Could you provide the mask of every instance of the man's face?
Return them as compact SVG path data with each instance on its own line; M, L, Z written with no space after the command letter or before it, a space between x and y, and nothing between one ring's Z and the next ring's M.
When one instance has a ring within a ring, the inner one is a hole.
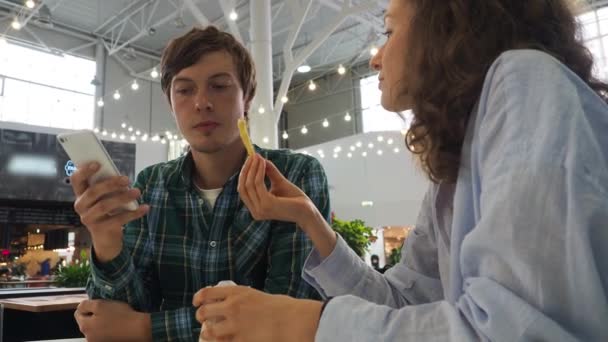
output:
M237 122L248 109L250 103L245 103L243 91L238 79L236 68L232 56L223 50L206 54L195 64L182 70L172 78L170 91L171 105L179 129L194 151L205 153L217 153L240 140Z

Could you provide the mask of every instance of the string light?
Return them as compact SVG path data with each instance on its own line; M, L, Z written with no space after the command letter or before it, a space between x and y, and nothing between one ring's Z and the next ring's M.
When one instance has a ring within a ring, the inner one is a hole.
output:
M390 137L387 141L388 146L389 145L392 145L394 142L395 141L391 138Z
M97 128L94 128L94 132L97 133L101 132L100 131L99 128L95 127Z
M288 102L289 100L287 96L283 96L281 99L281 102L284 103L284 104Z
M159 141L160 139L159 135L157 134L153 136L151 140L154 142Z
M355 146L350 146L350 150L353 151L357 150L356 149Z
M142 131L138 130L134 133L138 136L142 135L141 134L141 132Z
M266 110L265 109L263 105L260 105L258 109L258 113L260 114L264 114Z
M285 140L287 140L289 137L288 133L286 132L288 131L284 131L282 135L282 138Z
M155 79L159 76L159 74L155 66L151 71L150 74L151 77Z
M308 130L306 126L303 126L301 130L301 132L304 136L305 135L308 133Z
M394 153L399 153L400 151L400 149L399 148L395 148L394 151Z
M356 144L357 147L360 148L362 147L362 142L360 141L359 140Z
M269 142L269 138L268 137L264 137L263 139L263 143L268 144Z
M136 136L135 135L131 135L130 139L131 141L135 141L136 140Z
M142 141L145 142L148 140L148 134L144 134L141 138Z
M121 126L123 129L127 127L127 123L126 122L122 122L121 125Z
M378 136L377 139L378 142L380 142L384 141L384 137L382 136Z
M377 47L372 47L370 50L370 54L371 56L375 56L379 51Z
M120 100L121 96L120 92L117 90L116 90L113 95L113 98L116 100Z
M383 155L383 151L382 150L378 150L377 153L379 156Z
M328 120L326 119L325 119L322 124L323 127L326 128L330 126L328 125L330 125Z
M104 103L103 99L100 98L97 102L97 106L99 107L103 107L104 105Z
M308 87L310 91L315 91L317 88L317 86L313 80L311 80Z
M35 2L32 0L27 0L25 3L26 7L30 9L33 9L35 6Z
M352 119L352 118L349 113L350 112L346 112L346 116L345 114L344 119L346 122L350 122Z
M111 135L112 138L115 139L116 139L117 135L114 131Z
M108 134L107 130L103 130L102 133L103 136L107 136Z
M352 158L352 153L349 152L347 155L348 158Z
M371 149L374 147L374 144L370 142L368 145L368 148Z
M362 157L367 157L367 152L365 151L363 152L362 153Z
M238 13L233 9L232 9L229 15L229 19L233 21L236 21L238 18Z
M122 140L126 139L125 138L125 135L124 134L120 134L119 138Z
M163 145L166 144L166 141L163 137L160 141L162 145L163 143Z
M346 73L346 70L342 64L340 64L338 68L338 74L343 75Z
M132 132L133 131L133 127L131 126L128 127L128 132Z
M135 91L137 91L139 89L139 85L135 79L131 85L131 89Z
M12 21L11 26L13 29L18 31L19 30L23 27L22 26L18 19L16 18Z

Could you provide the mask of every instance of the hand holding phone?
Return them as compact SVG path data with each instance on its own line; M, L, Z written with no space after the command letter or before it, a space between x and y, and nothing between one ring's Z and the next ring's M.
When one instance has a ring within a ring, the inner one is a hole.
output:
M90 232L97 257L100 262L107 262L119 254L122 248L122 227L127 223L143 216L148 210L148 206L138 206L136 199L141 195L139 189L129 189L129 179L125 176L121 176L105 149L95 134L89 130L57 135L58 141L78 168L70 178L72 187L76 196L74 207L82 222Z

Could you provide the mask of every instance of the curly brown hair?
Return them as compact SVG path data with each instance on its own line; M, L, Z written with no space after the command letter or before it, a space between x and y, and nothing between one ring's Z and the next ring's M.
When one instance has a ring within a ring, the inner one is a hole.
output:
M413 11L408 45L416 48L409 49L406 62L408 73L408 94L412 100L414 120L406 136L406 144L412 153L417 155L424 171L433 182L456 182L463 142L470 114L479 97L486 73L493 62L503 52L514 49L536 49L549 54L564 64L575 73L606 101L608 90L608 85L592 77L593 58L582 42L578 25L571 7L563 0L407 0Z

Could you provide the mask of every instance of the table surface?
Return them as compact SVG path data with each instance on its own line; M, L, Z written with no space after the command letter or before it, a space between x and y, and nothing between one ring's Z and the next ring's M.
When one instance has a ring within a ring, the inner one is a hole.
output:
M84 338L75 338L73 339L63 339L53 340L35 341L30 341L33 342L86 342L86 339Z
M5 309L10 309L33 312L45 312L67 310L76 309L80 302L88 298L87 294L72 294L68 295L44 296L33 297L1 299L0 302L4 305Z

